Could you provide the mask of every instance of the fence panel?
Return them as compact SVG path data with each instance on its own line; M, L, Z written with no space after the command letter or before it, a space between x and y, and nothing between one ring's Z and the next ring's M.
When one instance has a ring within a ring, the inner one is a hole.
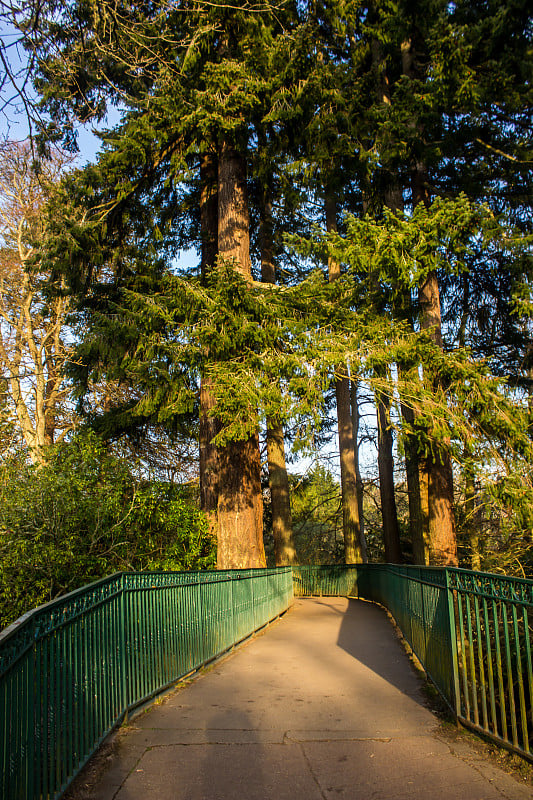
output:
M533 636L533 582L505 577L454 569L448 571L457 641L458 688L457 715L463 723L501 742L533 760L533 680L531 643Z
M123 573L94 583L29 613L0 634L0 800L49 800L59 797L106 736L128 712L254 632L287 609L293 598L291 567L277 569L187 573Z
M301 567L294 569L294 595L301 596L334 594L353 595L380 603L389 610L429 676L453 712L465 724L533 761L533 673L532 669L533 615L533 581L515 579L458 569L374 564L357 566Z
M359 597L358 582L361 570L366 565L351 565L347 566L341 565L302 566L293 567L294 591L294 597L317 596L340 596Z

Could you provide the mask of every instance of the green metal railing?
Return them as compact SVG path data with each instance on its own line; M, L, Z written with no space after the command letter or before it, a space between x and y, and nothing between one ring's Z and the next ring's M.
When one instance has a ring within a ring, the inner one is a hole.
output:
M122 573L97 582L27 614L0 635L0 800L48 800L59 797L108 733L134 709L253 633L288 608L294 596L324 595L359 597L380 603L390 611L419 660L453 712L465 724L533 761L533 693L532 650L533 582L454 569L380 565L351 566L305 567L196 573Z
M192 573L121 573L94 583L29 613L0 634L0 800L46 800L59 797L111 730L133 710L189 673L217 657L285 611L293 600L292 572L290 568Z
M368 565L294 568L294 592L296 596L323 595L339 595L364 598L380 603L389 610L418 659L450 708L462 723L533 761L533 682L532 659L533 621L533 581L455 569L372 564Z

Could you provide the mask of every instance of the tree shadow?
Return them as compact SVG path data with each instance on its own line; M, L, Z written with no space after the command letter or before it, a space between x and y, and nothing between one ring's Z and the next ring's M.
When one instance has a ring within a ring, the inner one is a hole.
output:
M371 602L355 599L348 599L348 606L343 616L337 642L339 647L381 678L420 704L425 705L418 678L400 642L384 609Z

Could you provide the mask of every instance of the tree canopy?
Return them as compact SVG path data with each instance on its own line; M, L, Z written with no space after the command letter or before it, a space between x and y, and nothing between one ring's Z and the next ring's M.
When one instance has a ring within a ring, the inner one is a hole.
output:
M249 2L235 7L221 2L73 2L8 4L6 12L26 49L34 94L25 100L38 132L34 146L42 159L55 143L75 151L77 124L103 120L109 107L119 108L122 120L102 134L102 148L94 163L70 172L45 205L33 269L49 276L50 297L67 296L77 348L65 373L78 400L78 412L107 440L141 436L147 428L198 438L202 505L218 538L218 566L263 566L263 496L271 498L277 563L291 562L293 550L283 438L311 442L323 433L333 402L337 407L345 559L365 559L363 484L358 463L358 387L365 386L376 403L380 495L386 558L438 564L480 563L480 540L486 539L486 564L498 565L493 553L515 547L521 570L531 569L531 430L533 366L531 357L531 24L526 3L428 0L417 2ZM404 484L409 501L409 536L398 522L395 495ZM262 492L259 441L266 432L269 492ZM197 269L182 269L178 254L186 247L198 253ZM94 401L99 386L112 387L101 404ZM405 475L393 474L395 458Z

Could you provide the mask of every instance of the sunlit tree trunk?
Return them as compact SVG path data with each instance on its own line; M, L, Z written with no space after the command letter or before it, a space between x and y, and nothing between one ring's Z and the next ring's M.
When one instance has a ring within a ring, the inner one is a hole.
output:
M218 532L217 512L218 502L218 449L213 440L220 427L216 417L212 414L215 404L210 376L201 375L199 437L200 496L201 508L207 514L210 530L215 537ZM218 247L218 174L216 156L211 153L205 153L202 157L200 167L201 189L200 206L201 228L201 275L204 283L215 264Z
M428 508L430 551L430 563L436 565L457 565L457 550L453 498L453 475L448 441L433 441L433 451L426 460L428 493ZM437 273L431 270L419 289L420 329L428 332L434 342L439 348L443 347L441 325L440 294ZM429 194L427 186L427 174L422 164L418 164L413 169L412 182L413 205L423 202L429 206Z
M351 409L352 427L354 447L354 461L356 477L356 484L360 531L361 541L365 543L364 512L364 486L360 469L359 440L360 416L358 398L358 382L351 379L350 386L350 395Z
M457 550L453 500L453 477L449 442L433 440L433 451L426 460L427 472L429 532L430 546L430 563L436 565L457 565ZM431 269L419 289L420 328L428 333L437 347L442 348L440 293L437 273ZM423 162L418 160L411 167L412 204L414 208L420 203L430 206L430 195L427 168ZM418 65L413 40L407 40L402 43L401 52L403 74L415 80L418 76ZM413 127L418 128L419 135L423 138L423 131L417 121L413 118Z
M429 527L427 485L427 472L422 461L416 433L416 414L412 404L405 399L406 387L410 386L410 392L416 394L420 380L417 363L397 363L399 384L400 410L404 428L403 439L409 511L409 525L414 564L429 565ZM406 292L400 299L400 307L396 310L400 317L406 321L410 329L414 329L410 295Z
M260 567L266 566L263 540L263 508L260 477L260 459L258 433L245 439L231 442L219 449L218 522L217 565L218 569ZM249 223L246 184L246 162L244 153L228 141L223 141L219 151L218 174L218 257L235 262L236 269L247 279L251 279L251 268L249 246Z
M296 554L293 536L289 481L286 466L284 438L283 428L279 420L269 417L267 421L267 434L266 438L270 496L271 500L272 528L276 566L288 565L296 563ZM268 187L264 187L261 203L260 237L262 282L276 283L273 250L272 204Z
M343 518L343 528L345 560L346 564L366 562L366 548L361 532L357 494L357 479L355 467L353 431L350 404L350 394L348 370L344 364L339 370L335 382L341 475L341 487ZM326 224L328 232L337 231L336 214L336 202L334 196L328 195L325 202ZM328 261L328 272L330 282L340 278L340 265L331 257Z

